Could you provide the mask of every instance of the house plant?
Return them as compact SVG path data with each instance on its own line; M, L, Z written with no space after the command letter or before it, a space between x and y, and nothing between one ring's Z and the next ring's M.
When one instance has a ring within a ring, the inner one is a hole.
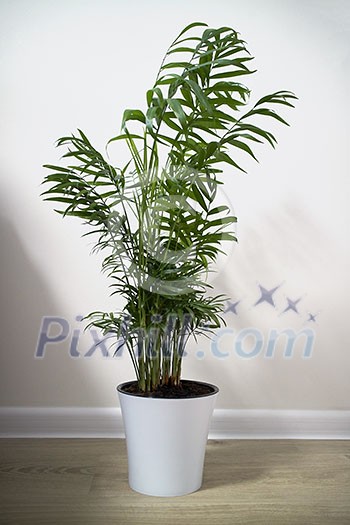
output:
M218 390L215 386L195 381L186 381L181 378L181 365L189 336L209 333L221 325L224 296L208 294L210 286L205 278L222 247L221 241L236 241L234 234L226 229L237 221L227 206L217 206L216 196L224 167L245 172L233 155L239 151L256 159L251 145L266 142L275 147L276 137L258 122L269 117L288 124L273 108L277 105L293 106L294 93L281 91L264 96L251 105L250 90L236 78L254 73L249 67L251 57L238 33L227 26L212 30L202 23L193 23L186 27L172 43L163 60L153 87L146 94L147 110L129 109L124 111L121 133L107 142L126 145L131 156L125 165L117 168L95 148L80 129L77 134L60 138L56 145L67 147L64 166L45 165L50 171L43 181L50 187L43 193L45 199L64 205L57 213L82 219L89 228L85 235L94 235L94 251L104 251L103 270L111 278L112 293L124 298L125 304L121 312L93 312L86 317L90 324L101 329L117 352L124 345L127 349L136 372L136 380L118 386L118 390L126 429L129 465L129 484L137 491L155 495L181 495L200 488L209 421Z

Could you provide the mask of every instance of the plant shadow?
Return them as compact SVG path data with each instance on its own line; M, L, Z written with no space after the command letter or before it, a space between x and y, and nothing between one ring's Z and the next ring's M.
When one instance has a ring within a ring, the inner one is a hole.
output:
M3 205L0 215L0 285L1 293L0 316L1 342L2 350L0 354L0 397L2 406L42 406L64 406L69 398L66 393L66 389L73 391L79 388L79 383L86 383L87 379L83 377L83 367L76 365L69 356L69 338L58 345L49 344L43 357L39 359L35 357L43 318L49 316L65 317L64 308L56 297L43 272L43 265L38 264L23 241L23 234L19 231L12 212ZM45 258L45 247L44 245L40 257ZM30 231L30 235L34 236L36 232Z

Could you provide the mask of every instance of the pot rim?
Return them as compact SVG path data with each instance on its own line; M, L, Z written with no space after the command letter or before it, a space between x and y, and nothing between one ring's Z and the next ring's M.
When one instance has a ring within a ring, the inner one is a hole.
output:
M181 382L185 383L189 382L207 386L211 388L212 392L204 394L188 396L189 397L170 397L172 398L161 397L145 396L138 394L123 391L123 387L127 386L138 381L135 380L129 381L121 383L116 387L117 391L121 394L137 398L154 400L161 401L185 401L191 399L196 399L213 396L219 392L219 388L215 385L211 383L195 380L182 379Z

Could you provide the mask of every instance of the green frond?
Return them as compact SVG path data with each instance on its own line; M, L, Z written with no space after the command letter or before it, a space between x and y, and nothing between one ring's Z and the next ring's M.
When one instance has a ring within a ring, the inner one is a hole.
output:
M142 109L125 109L120 133L109 140L106 148L113 143L124 144L130 156L125 166L115 167L94 147L83 131L58 139L57 146L65 149L60 167L50 163L43 166L49 171L43 181L45 188L42 199L59 204L57 212L63 216L79 217L88 227L86 234L94 239L93 252L104 251L102 270L110 280L111 295L124 298L124 309L118 312L93 312L86 317L87 327L94 326L102 331L116 353L125 347L130 355L141 391L155 390L161 384L180 384L181 366L188 337L200 335L207 336L225 322L222 317L225 295L211 296L211 287L205 279L219 253L223 253L222 241L237 242L233 229L237 219L227 206L217 205L216 198L224 167L230 172L246 172L235 154L240 153L258 160L255 150L257 144L266 143L276 147L276 137L259 123L272 120L288 124L276 109L295 107L296 94L282 90L261 97L255 104L251 104L251 90L239 80L243 77L247 80L256 70L250 66L253 59L238 32L229 27L211 28L201 22L194 22L183 29L170 46L162 62L154 84L146 93L146 107Z

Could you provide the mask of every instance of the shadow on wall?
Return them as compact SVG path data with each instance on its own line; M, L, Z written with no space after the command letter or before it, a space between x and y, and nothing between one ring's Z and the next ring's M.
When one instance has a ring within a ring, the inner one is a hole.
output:
M306 208L288 200L281 206L260 216L259 224L246 227L243 241L245 246L244 250L243 269L250 271L256 280L263 275L267 275L278 281L282 277L288 281L296 279L300 282L312 280L315 276L315 271L321 275L325 266L329 264L332 252L335 248L334 241L320 224L316 223L315 217ZM256 275L258 269L260 275Z
M2 211L0 215L0 278L1 300L0 321L1 335L0 372L0 406L52 406L83 404L80 399L82 390L92 388L88 383L89 376L82 373L81 365L68 357L68 350L63 343L47 352L44 359L34 358L42 316L56 316L62 314L62 308L55 301L46 284L22 245L17 231ZM74 395L73 399L68 395ZM41 256L45 257L44 251Z
M275 210L260 214L256 224L244 225L242 244L235 252L217 281L222 291L231 295L232 302L239 301L236 314L228 311L225 317L229 327L233 328L236 334L245 328L257 329L257 333L262 334L262 349L252 357L242 358L233 352L234 357L227 360L225 375L230 374L232 388L227 381L226 392L238 393L239 408L302 409L321 409L331 405L333 396L329 369L335 369L330 350L332 345L338 348L344 347L344 338L341 326L341 314L338 307L346 274L339 262L338 249L336 242L306 207L289 202L281 203ZM285 329L297 335L291 341L293 354L286 359L287 338L282 335L278 337L273 356L266 357L269 335L273 330L281 335ZM274 304L258 301L261 296L259 284L269 289L278 288L273 298ZM306 329L312 330L312 356L304 358L307 338L299 333ZM232 351L234 338L227 337L222 346L224 351ZM298 300L297 311L287 310L287 298ZM248 350L256 348L253 336L247 343ZM309 312L318 315L315 322L309 319ZM332 329L338 323L337 330Z

